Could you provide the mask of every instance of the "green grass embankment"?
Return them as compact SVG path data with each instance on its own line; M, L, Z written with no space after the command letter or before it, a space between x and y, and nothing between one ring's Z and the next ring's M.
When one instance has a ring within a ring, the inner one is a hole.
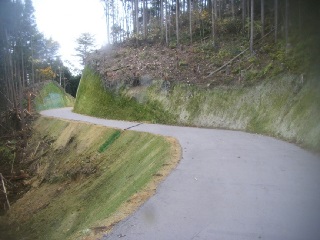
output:
M143 189L143 195L150 195L155 191L156 183L155 181L150 189L145 188L150 181L161 180L169 171L163 173L163 167L172 169L180 159L179 153L180 149L178 142L161 136L141 132L125 131L81 123L71 122L41 117L34 125L34 134L28 143L27 156L30 165L28 172L35 177L28 181L32 186L31 190L13 205L7 215L0 219L0 225L5 226L1 231L12 231L12 235L17 235L17 239L79 239L84 236L92 235L95 230L102 226L103 231L110 229L110 225L124 217L130 213L130 206L121 213L121 207L141 199L138 205L142 203L145 196L140 198L139 192ZM113 215L113 220L105 220Z
M124 90L119 94L111 93L102 89L99 76L87 69L82 79L76 102L76 112L101 117L115 119L139 121L143 120L162 123L202 127L234 129L273 136L288 141L297 143L309 149L320 151L320 94L320 85L318 81L311 79L301 81L300 77L284 75L258 83L253 86L221 86L213 88L203 88L181 84L176 84L168 91L162 89L162 81L155 81L151 87L138 87Z
M262 82L255 86L249 87L236 86L230 87L217 87L213 89L203 89L190 86L178 85L173 89L171 94L164 93L159 95L159 87L149 88L148 93L149 99L155 99L162 103L163 107L174 113L179 113L177 119L178 124L202 127L222 128L246 131L256 133L273 136L278 138L297 143L312 150L320 151L320 95L318 94L320 90L320 84L316 81L309 81L302 83L299 78L285 76L280 78Z
M73 97L65 92L56 82L48 81L50 82L46 82L37 95L34 102L36 111L41 111L49 109L65 107L71 107L74 105L74 101L75 101Z
M173 123L169 120L172 119L171 114L164 110L157 101L151 101L146 104L140 104L134 99L127 96L115 94L110 91L103 88L99 75L96 74L88 68L86 68L83 73L77 93L77 96L74 108L75 112L98 117L105 117L112 119L149 122L166 123Z

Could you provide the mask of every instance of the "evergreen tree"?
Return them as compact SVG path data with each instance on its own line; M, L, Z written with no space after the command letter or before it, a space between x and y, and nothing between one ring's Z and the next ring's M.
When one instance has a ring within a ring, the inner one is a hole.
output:
M75 49L77 52L77 56L81 58L81 62L85 67L89 53L92 52L95 46L95 41L94 36L89 33L82 33L77 39L76 41L78 45Z

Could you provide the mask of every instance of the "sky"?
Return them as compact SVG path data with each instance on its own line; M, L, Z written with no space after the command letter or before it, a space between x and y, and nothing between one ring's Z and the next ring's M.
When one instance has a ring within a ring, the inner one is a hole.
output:
M100 0L32 0L35 11L35 15L39 31L43 33L46 38L51 38L60 44L60 49L59 53L63 61L69 61L74 65L81 70L80 59L74 56L76 53L75 48L77 45L76 40L80 35L82 33L88 32L95 36L97 49L106 43L107 39L106 21L105 18L103 5Z

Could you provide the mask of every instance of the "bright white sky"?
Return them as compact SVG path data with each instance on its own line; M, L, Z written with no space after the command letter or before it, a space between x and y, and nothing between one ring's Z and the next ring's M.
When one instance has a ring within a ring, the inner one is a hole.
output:
M77 45L76 40L81 33L88 32L95 36L97 48L98 48L105 44L107 39L107 34L105 17L103 4L98 0L33 0L33 4L35 11L35 15L39 31L43 33L47 39L51 37L60 44L60 53L61 57L64 61L68 60L78 68L81 68L79 63L80 59L74 56L76 53L74 50Z

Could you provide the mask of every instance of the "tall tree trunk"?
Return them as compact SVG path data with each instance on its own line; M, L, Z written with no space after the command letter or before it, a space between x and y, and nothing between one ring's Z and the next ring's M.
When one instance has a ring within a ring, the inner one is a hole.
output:
M139 35L139 7L138 0L135 0L135 14L136 18L135 16L136 24L136 37L140 36Z
M31 36L31 74L32 84L36 83L35 82L35 78L34 63L34 52L33 43L33 39ZM107 37L109 37L108 35Z
M145 40L147 37L147 22L146 24L147 20L146 7L146 0L143 0L143 35Z
M278 0L274 0L274 16L275 24L274 22L275 34L275 42L277 42L278 32Z
M23 50L21 47L21 63L22 77L22 87L24 88L26 83L25 80L25 72L24 59Z
M242 7L241 5L242 9L242 26L243 32L245 32L246 24L246 0L242 0Z
M217 1L219 0L214 0L214 10L215 18L216 20L218 16L218 12Z
M113 13L112 16L112 26L115 26L116 22L116 16L115 3L114 5L115 0L112 0L111 4L112 12ZM113 41L117 41L117 37L116 35L114 40L113 38Z
M136 22L135 18L136 20L135 15L135 0L131 0L131 10L132 20L133 32L135 35L136 31Z
M164 31L163 27L164 17L163 10L164 12L163 5L163 0L160 0L160 20L161 36L161 42L163 43L164 36L163 29Z
M23 104L23 95L24 87L23 89L22 79L20 74L19 73L18 82L19 102L18 118L20 121L20 130L22 130L23 140L26 140L26 134L24 130L25 126L25 122Z
M165 28L166 34L165 33L166 42L167 47L169 42L168 35L168 19L170 16L170 14L168 12L167 0L163 0L165 1L165 9L166 13L165 24Z
M234 4L234 0L231 0L231 7L232 15L232 19L235 19L235 11Z
M250 0L247 0L247 12L248 26L248 32L247 30L248 36L248 40L250 37L250 23L249 25L250 17Z
M264 0L261 0L261 18L262 32L262 37L264 36L265 28L265 15L264 17L265 13L264 4Z
M177 47L178 47L180 43L179 40L179 0L176 0L176 41Z
M128 18L130 14L128 13L127 8L127 3L128 2L124 1L122 2L122 6L124 10L124 16L122 17L123 23L123 35L122 33L123 37L122 35L123 42L126 38L126 34L128 29L127 30L128 22Z
M251 24L250 39L250 51L252 55L253 53L253 43L254 27L254 0L251 0Z
M212 38L213 46L215 46L215 16L216 18L214 8L214 4L212 3L211 5L212 9L211 7L212 21ZM211 0L214 1L216 2L216 0Z
M289 25L288 21L289 15L289 1L287 0L285 2L285 43L286 55L288 52L289 44L288 39Z
M193 38L192 33L193 35L192 30L192 7L193 9L192 4L192 0L190 0L188 1L189 5L189 29L190 41L191 45L193 41L192 36Z
M110 7L108 3L108 0L105 0L105 13L106 17L107 33L107 43L110 44L110 17L109 10L110 12Z

